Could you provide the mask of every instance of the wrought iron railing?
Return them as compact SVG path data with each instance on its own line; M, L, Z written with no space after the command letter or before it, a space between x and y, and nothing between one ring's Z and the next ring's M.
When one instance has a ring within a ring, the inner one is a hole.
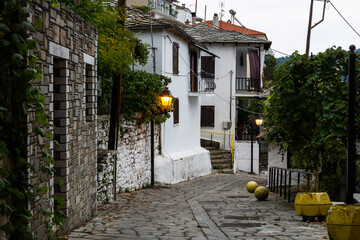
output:
M161 3L156 1L153 1L151 7L154 9L156 9L172 16L175 17L177 16L176 11L176 10L172 8L175 6L169 5L165 5L165 3Z
M195 92L202 93L213 93L215 88L216 88L216 84L215 83L214 78L198 78L197 85L198 86L194 86L194 83L191 83L190 86L190 92L197 93Z
M236 79L235 85L236 91L260 91L260 79L258 78L236 78Z
M249 124L245 124L241 125L239 123L235 128L235 139L238 140L251 140L251 125ZM256 125L254 126L253 127L253 139L256 139L256 137L259 133L259 129Z
M316 186L316 179L314 173L296 169L291 169L276 167L269 167L269 190L277 194L284 195L284 199L288 199L288 202L292 201L291 196L294 192L292 189L293 186L297 184L297 189L295 192L302 191L299 189L304 188L310 190L312 185Z
M200 78L199 81L199 91L202 92L213 92L216 87L215 80L214 82L214 78Z

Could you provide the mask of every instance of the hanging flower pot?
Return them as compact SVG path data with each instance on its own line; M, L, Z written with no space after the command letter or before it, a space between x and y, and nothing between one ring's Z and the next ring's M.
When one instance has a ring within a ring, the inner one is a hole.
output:
M330 199L327 193L325 192L311 192L309 193L297 193L294 204L295 205L295 209L298 215L303 217L303 221L308 221L306 220L314 221L316 216L320 222L321 221L325 220L326 215L327 215L330 208Z
M360 236L360 205L335 205L331 206L326 222L329 238L332 240L358 240Z

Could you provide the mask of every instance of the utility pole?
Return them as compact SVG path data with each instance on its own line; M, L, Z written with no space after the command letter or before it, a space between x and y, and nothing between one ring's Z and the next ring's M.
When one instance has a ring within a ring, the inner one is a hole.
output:
M111 109L110 118L109 136L108 141L108 149L117 151L118 145L118 136L120 121L121 96L122 80L123 77L121 73L119 74L114 74L112 77L113 82L112 91ZM120 14L120 24L124 32L125 29L126 11L126 0L118 0L118 6ZM113 184L114 188L113 190L114 196L114 200L116 200L116 187L117 177L116 179L117 173L117 154L115 154L114 168L113 172Z
M120 73L119 75L115 74L112 78L113 82L112 93L111 107L110 120L109 134L108 149L111 150L116 150L117 148L118 139L118 135L120 116L121 96L122 78L122 74ZM120 24L121 25L123 30L125 30L125 28L126 0L118 0L118 7L122 16L120 16L121 21Z
M315 0L309 0L311 1L310 6L309 20L308 27L307 37L306 48L306 53L307 57L309 57L310 47L311 32L312 28L316 27L319 24L324 20L325 14L326 4L328 0L322 0L324 1L323 12L322 19L317 23L313 26L312 25L313 6L314 1ZM318 1L320 0L316 0Z

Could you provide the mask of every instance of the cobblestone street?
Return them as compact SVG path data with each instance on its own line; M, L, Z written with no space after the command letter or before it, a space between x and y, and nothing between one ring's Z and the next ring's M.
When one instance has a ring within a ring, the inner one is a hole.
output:
M264 239L268 240L275 239L328 239L325 223L311 223L303 222L301 217L297 216L292 204L272 193L266 201L258 201L253 194L248 193L246 189L246 183L251 180L255 180L261 185L265 185L266 181L264 177L242 174L214 174L174 185L145 189L130 193L125 193L117 195L118 201L98 207L98 216L86 224L70 233L68 237L73 240L82 239L189 239L197 240L208 239Z

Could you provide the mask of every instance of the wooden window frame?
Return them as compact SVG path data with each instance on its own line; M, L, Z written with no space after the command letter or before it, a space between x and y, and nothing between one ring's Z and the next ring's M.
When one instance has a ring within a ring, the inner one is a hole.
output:
M212 106L201 106L201 127L215 127L215 106L211 105ZM205 121L204 117L209 117L209 116L204 116L209 114L212 116L210 116L210 120ZM207 111L209 112L204 112Z
M201 77L204 78L210 78L214 79L215 77L215 57L209 56L202 56L201 59Z
M173 74L179 74L179 44L175 42L173 42Z
M173 124L179 124L179 99L177 98L174 99L173 107L174 111L173 112Z

